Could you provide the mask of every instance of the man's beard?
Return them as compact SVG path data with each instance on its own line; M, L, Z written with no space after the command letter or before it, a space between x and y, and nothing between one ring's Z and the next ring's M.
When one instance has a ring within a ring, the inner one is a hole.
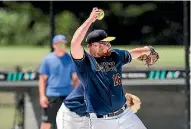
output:
M104 53L104 56L110 56L111 54L111 49L108 49L106 53Z

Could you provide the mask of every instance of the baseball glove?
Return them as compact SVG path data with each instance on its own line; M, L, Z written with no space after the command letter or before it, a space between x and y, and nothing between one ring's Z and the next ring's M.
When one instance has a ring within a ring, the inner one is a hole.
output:
M152 46L146 46L149 47L150 51L151 51L149 55L146 55L146 54L139 57L138 56L138 60L145 62L145 65L148 67L152 65L159 59L159 55Z
M126 99L126 103L128 106L132 111L133 112L135 113L140 109L141 103L140 99L136 96L132 94L128 93L126 93L125 96L127 100Z

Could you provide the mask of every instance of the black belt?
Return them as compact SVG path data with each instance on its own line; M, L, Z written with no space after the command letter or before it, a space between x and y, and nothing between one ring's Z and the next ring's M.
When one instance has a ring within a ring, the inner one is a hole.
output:
M117 116L123 113L127 107L126 103L122 108L117 111L110 113L106 115L97 115L97 118L101 118L112 117Z

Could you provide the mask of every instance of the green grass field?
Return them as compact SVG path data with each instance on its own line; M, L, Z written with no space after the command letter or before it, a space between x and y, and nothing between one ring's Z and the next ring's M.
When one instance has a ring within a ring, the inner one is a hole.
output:
M12 129L12 127L14 120L15 110L13 106L9 107L0 107L0 115L1 113L0 118L0 129Z
M15 111L16 106L15 103L15 94L10 92L0 92L0 129L11 129L12 126L14 121Z
M20 47L0 47L0 68L12 68L16 65L19 65L27 69L33 69L37 67L40 63L43 56L44 56L50 51L48 47L23 47L18 46ZM184 67L184 59L185 61L184 54L184 48L182 47L175 47L169 46L171 47L155 47L157 51L158 51L160 55L160 59L159 60L153 67L162 67L160 68L167 67ZM135 60L128 66L140 67L143 66L143 63L139 61ZM118 46L120 47L115 46L114 48L130 49L136 47L134 46Z

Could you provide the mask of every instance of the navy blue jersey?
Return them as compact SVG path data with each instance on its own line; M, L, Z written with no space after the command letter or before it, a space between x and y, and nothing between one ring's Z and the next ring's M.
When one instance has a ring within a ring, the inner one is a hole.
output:
M73 88L73 91L68 95L64 101L65 106L70 109L70 111L74 112L79 115L82 116L86 115L87 114L86 109L86 105L84 101L84 89L82 85L83 84L79 84L74 90Z
M92 112L100 115L104 115L114 111L118 110L125 104L126 100L123 90L121 79L122 77L122 66L127 63L131 62L132 58L129 52L125 50L113 49L111 55L107 57L101 57L97 58L92 56L86 52L85 51L83 59L79 60L78 60L73 59L76 66L76 70L79 78L81 82L85 89L84 90L84 95L86 102L87 110L88 114Z

